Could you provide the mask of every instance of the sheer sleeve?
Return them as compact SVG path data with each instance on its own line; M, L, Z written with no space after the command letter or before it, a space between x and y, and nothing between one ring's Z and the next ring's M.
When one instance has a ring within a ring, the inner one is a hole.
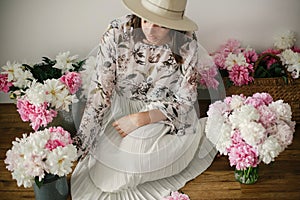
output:
M159 109L168 118L165 122L171 126L171 133L173 134L182 135L193 131L193 124L197 118L197 114L195 111L194 106L197 99L197 81L198 73L196 69L197 61L197 54L196 47L197 49L196 43L190 43L184 48L191 49L187 52L182 52L182 54L186 54L183 65L182 63L178 70L180 70L180 74L177 80L174 80L175 83L169 97L162 101L155 101L150 104L151 109Z
M115 85L116 58L115 60L116 50L114 36L115 35L114 28L110 27L103 35L100 42L99 47L97 58L97 63L96 70L93 75L91 81L87 99L86 105L80 125L76 136L74 140L78 147L80 156L85 155L89 150L94 148L97 136L100 132L102 126L102 122L104 114L110 106L111 98Z

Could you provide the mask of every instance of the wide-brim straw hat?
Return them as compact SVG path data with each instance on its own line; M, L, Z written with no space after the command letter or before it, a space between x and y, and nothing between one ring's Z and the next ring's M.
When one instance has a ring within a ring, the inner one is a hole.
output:
M123 0L123 2L127 8L133 12L136 15L154 24L172 29L184 31L194 31L198 29L197 24L187 17L184 14L186 6L187 0Z

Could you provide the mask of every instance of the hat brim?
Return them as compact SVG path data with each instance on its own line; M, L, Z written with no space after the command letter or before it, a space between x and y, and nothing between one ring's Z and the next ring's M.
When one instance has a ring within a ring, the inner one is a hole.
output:
M172 29L184 31L194 31L198 29L198 28L197 24L187 17L185 16L180 20L174 20L166 18L163 17L152 12L148 10L142 5L141 0L136 1L128 0L123 0L124 5L131 11L136 15L151 22L160 26L166 27Z

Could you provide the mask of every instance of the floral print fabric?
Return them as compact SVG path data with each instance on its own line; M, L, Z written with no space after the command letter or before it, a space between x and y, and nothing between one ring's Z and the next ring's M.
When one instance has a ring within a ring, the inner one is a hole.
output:
M111 102L114 93L124 98L132 100L144 101L147 105L145 110L158 109L166 115L167 119L164 123L172 128L169 134L174 134L181 135L195 132L193 125L196 119L190 117L189 113L195 112L194 105L197 98L197 86L198 74L195 66L198 64L197 53L197 41L186 34L182 34L182 38L186 41L179 51L179 53L183 58L183 63L176 62L172 48L172 44L166 44L159 46L148 44L142 40L136 42L133 37L141 31L128 26L128 21L132 19L132 15L128 16L114 20L102 37L97 58L97 69L91 82L90 88L85 110L78 133L78 138L81 142L82 150L86 151L91 148L95 148L97 135L101 134L101 129L103 122L103 116L109 110Z

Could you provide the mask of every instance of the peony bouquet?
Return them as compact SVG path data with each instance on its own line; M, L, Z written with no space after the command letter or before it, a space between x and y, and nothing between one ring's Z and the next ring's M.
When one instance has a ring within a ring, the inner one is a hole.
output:
M21 184L26 188L31 187L35 180L37 184L42 182L46 174L52 174L60 177L68 175L72 170L73 163L77 158L77 151L71 140L70 133L59 127L50 127L50 128L28 134L23 134L23 138L16 138L11 149L7 151L5 160L6 168L13 173L12 174L13 179L17 180L17 184L20 188Z
M249 47L245 48L242 47L240 41L233 39L229 39L225 44L221 45L217 51L212 54L214 61L216 65L219 69L223 77L228 77L231 84L238 86L246 85L254 81L253 75L254 69L254 65L258 57L258 56L255 50Z
M296 36L295 32L289 30L275 35L274 40L274 48L270 48L262 52L259 56L268 55L272 56L265 56L265 57L261 65L258 65L258 69L256 71L256 77L280 77L284 75L282 72L282 66L284 66L289 74L290 72L293 79L297 79L300 75L300 49L295 46Z
M163 200L190 200L190 197L189 199L188 195L181 193L177 191L172 191L174 192L171 192L170 196L164 197Z
M57 111L62 110L69 112L69 108L72 102L76 102L77 99L75 94L81 86L82 80L79 71L85 61L77 61L78 56L70 56L70 52L65 52L57 55L55 60L52 60L46 57L43 57L43 62L31 66L28 64L23 64L7 62L5 66L2 67L3 70L0 75L0 91L11 93L10 98L16 99L17 109L23 121L29 121L34 130L38 130L41 126L46 127L57 115Z
M210 140L216 143L216 147L220 154L228 155L231 166L235 166L236 170L245 170L250 167L257 167L260 162L267 164L273 161L286 147L292 143L293 135L295 128L295 122L291 120L292 113L290 105L281 100L273 101L273 98L267 93L256 93L252 96L246 97L242 95L235 95L228 97L226 97L224 101L216 101L215 103L211 104L207 113L208 117L206 131ZM210 133L220 132L220 138L214 138Z

